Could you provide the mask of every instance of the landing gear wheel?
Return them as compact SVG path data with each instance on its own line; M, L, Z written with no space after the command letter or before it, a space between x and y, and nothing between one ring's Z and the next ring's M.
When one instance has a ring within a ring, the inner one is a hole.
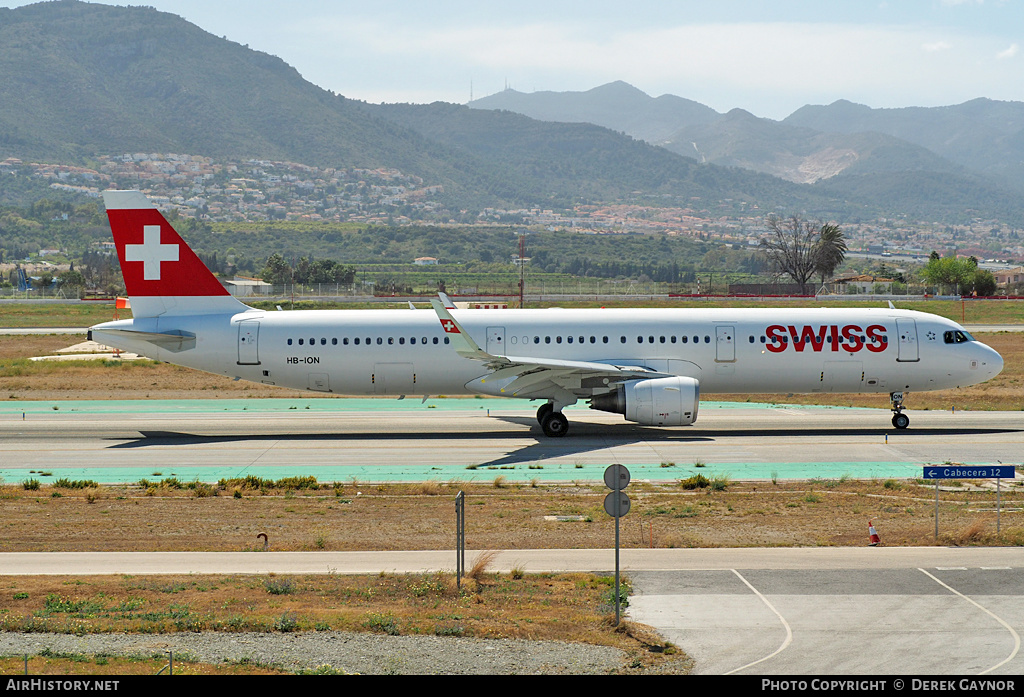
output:
M551 402L547 402L540 406L537 412L537 420L542 426L545 418L553 411L553 405Z
M896 429L901 430L906 429L909 425L909 417L903 414L903 403L905 395L903 392L890 392L891 408L894 414L892 418L892 424Z
M566 436L568 429L568 419L560 412L550 411L545 417L541 423L542 429L545 435L553 438Z

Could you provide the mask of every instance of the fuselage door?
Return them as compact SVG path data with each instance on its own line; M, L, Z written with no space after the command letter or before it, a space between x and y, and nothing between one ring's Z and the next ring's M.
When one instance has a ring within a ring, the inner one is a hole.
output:
M863 385L863 363L859 361L825 361L823 368L821 380L823 384L823 391L837 393L847 393L860 392Z
M259 321L255 320L246 320L238 323L238 358L237 363L240 365L259 365L258 346Z
M902 362L914 362L919 361L919 352L915 320L906 318L897 318L896 322L898 338L898 352L897 361Z
M486 352L492 355L506 355L505 342L505 327L487 327Z
M400 395L411 394L415 392L416 376L413 363L376 363L374 367L374 371L372 375L374 394Z
M330 392L329 381L329 375L326 373L310 373L308 376L308 389L312 391Z
M732 325L716 325L716 362L734 362L736 359L735 346L735 327Z

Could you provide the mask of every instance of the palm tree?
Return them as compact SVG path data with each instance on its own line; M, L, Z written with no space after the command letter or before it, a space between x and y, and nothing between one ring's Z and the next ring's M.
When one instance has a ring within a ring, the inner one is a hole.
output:
M813 254L815 271L819 274L823 286L826 278L831 275L844 259L847 251L847 247L844 234L838 225L830 223L821 226Z

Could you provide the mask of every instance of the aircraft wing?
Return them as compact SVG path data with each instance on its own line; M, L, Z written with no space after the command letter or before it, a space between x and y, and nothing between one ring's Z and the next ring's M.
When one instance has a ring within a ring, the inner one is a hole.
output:
M520 356L501 356L488 353L477 344L439 300L434 299L431 303L455 351L464 358L481 362L490 372L468 383L466 388L483 393L501 396L528 398L559 398L564 400L571 395L570 401L610 391L616 384L630 380L669 377L669 375L641 366Z

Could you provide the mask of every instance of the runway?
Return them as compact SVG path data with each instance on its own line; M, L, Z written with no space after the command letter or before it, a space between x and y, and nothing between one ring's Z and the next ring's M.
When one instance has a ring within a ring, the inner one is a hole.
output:
M699 471L707 476L726 475L735 480L834 478L920 478L922 465L948 462L1020 464L1024 445L1024 422L1018 412L910 411L911 427L903 432L892 429L888 410L702 402L697 423L689 428L649 428L626 422L619 416L577 407L565 410L571 424L569 436L554 440L542 436L531 404L510 400L441 399L432 401L287 399L283 400L197 400L178 402L0 402L0 448L4 453L0 476L10 483L30 476L94 480L103 483L134 482L157 473L185 480L213 481L252 474L269 479L309 474L321 481L493 480L497 470L510 481L599 480L608 464L627 464L635 480L672 480Z

